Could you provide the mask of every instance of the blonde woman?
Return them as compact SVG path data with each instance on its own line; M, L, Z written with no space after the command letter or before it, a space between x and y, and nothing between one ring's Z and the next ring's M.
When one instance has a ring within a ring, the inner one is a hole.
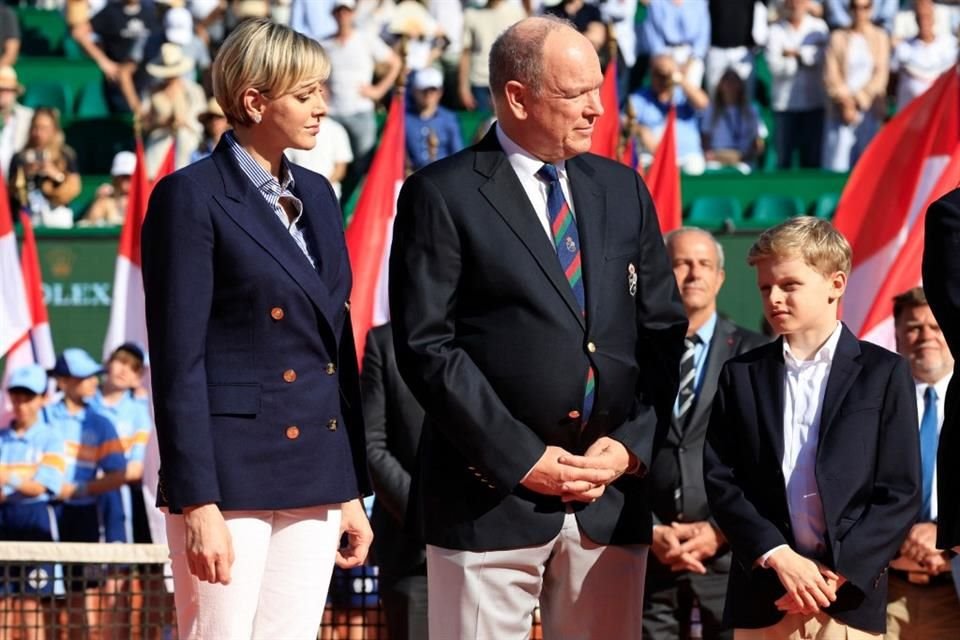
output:
M211 155L162 180L153 192L142 238L143 271L161 471L158 494L167 511L167 531L173 565L179 631L182 638L316 638L333 565L352 568L364 562L372 535L360 498L369 494L356 358L349 313L351 278L337 201L327 179L286 161L284 148L312 149L326 106L320 89L330 70L325 54L314 40L265 19L253 19L240 24L222 46L213 65L214 94L231 126ZM337 549L344 533L348 545Z
M34 112L26 145L21 151L13 156L8 175L9 191L16 211L25 206L32 215L42 221L46 220L52 211L65 206L79 194L81 186L75 151L65 144L58 110L51 107L39 107ZM22 201L19 186L22 182L27 201Z

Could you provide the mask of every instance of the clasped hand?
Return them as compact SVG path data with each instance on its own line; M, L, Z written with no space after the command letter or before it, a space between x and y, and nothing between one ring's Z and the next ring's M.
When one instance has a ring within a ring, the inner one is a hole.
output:
M630 462L630 455L623 444L609 437L601 437L589 447L583 455L575 455L558 446L547 446L545 452L520 484L526 488L540 494L559 496L565 502L594 502L602 496L607 485L613 482L625 472Z
M785 546L771 555L767 561L767 565L776 572L787 593L775 602L777 608L788 614L812 614L829 607L837 598L837 591L845 582L844 578L823 565L799 554Z
M715 556L721 547L726 541L722 533L709 522L699 521L686 523L674 522L669 525L654 525L651 549L659 561L670 568L673 572L689 571L705 575L707 570L703 562Z

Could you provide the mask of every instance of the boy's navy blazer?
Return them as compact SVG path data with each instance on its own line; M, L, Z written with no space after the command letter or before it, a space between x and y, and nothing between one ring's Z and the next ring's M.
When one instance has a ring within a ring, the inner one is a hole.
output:
M835 352L822 405L815 471L826 524L826 549L818 560L850 581L838 591L838 600L825 612L847 625L873 632L885 631L887 595L887 569L920 510L920 463L916 391L909 367L903 358L871 343L860 341L844 326ZM784 616L773 603L785 593L774 570L760 568L756 561L766 552L784 543L795 547L781 463L784 449L783 408L784 366L782 338L728 361L722 372L713 407L704 456L705 482L711 511L731 545L734 555L725 610L725 624L740 628L760 628L776 624Z
M295 193L304 205L300 226L317 264L314 269L265 199L241 169L223 141L210 156L161 180L153 190L142 234L142 261L155 413L161 461L159 501L176 513L186 506L215 501L224 510L280 509L340 503L369 493L356 355L349 313L351 277L339 206L328 182L321 176L291 163Z

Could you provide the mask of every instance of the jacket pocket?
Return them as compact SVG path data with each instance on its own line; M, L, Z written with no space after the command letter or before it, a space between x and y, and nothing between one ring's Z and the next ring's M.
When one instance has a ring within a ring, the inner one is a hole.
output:
M259 383L237 383L235 384L214 384L208 385L208 397L209 411L211 415L247 415L252 416L259 413L261 401L261 389Z

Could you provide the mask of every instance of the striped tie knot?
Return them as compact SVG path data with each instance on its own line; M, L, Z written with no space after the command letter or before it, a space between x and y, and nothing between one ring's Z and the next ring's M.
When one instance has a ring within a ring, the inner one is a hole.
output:
M680 361L680 379L676 413L676 417L682 425L695 400L696 382L695 356L697 346L701 343L701 339L696 333L684 339L685 350Z

